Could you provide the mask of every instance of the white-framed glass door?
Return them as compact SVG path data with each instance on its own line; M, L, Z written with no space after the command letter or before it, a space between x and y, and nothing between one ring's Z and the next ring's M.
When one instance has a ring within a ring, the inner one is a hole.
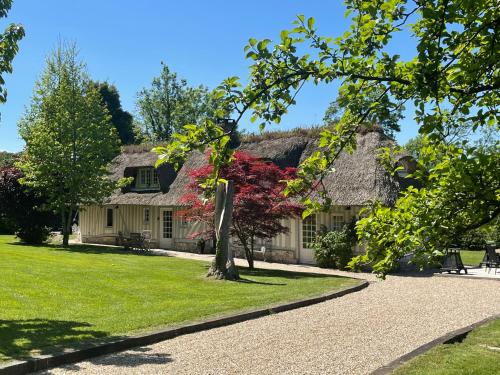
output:
M160 236L160 247L165 248L171 248L172 244L173 232L173 211L170 209L161 209Z
M300 234L300 242L299 261L300 263L313 264L315 263L314 255L314 251L312 248L312 242L314 241L317 231L317 214L311 214L305 219L300 221L301 227L299 232Z

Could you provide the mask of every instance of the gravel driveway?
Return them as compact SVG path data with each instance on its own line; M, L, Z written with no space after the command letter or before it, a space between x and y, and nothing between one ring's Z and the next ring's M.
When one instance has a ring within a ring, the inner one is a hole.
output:
M315 305L225 327L183 336L156 344L50 370L50 374L70 374L76 372L87 374L313 374L366 374L410 351L449 332L468 325L500 312L500 285L498 281L437 277L411 277L391 276L386 281L373 283L366 289L340 298Z

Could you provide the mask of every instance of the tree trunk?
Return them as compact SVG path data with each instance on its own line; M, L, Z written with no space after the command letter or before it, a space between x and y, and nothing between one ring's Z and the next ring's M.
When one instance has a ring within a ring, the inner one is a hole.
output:
M69 244L69 235L68 218L71 217L71 209L67 217L64 207L61 210L62 231L63 241L62 243L63 247L67 247Z
M249 269L253 269L254 267L254 261L252 252L250 248L246 245L244 245L245 254L247 262L248 262L249 268Z
M207 276L212 276L218 279L224 279L233 280L240 279L234 263L232 250L229 245L229 234L232 217L234 185L232 181L228 181L227 185L223 183L218 183L216 192L215 213L216 252L215 258L208 272Z
M249 266L249 269L254 269L254 240L253 236L251 236L250 241L250 246L248 246L245 242L244 246L246 258Z

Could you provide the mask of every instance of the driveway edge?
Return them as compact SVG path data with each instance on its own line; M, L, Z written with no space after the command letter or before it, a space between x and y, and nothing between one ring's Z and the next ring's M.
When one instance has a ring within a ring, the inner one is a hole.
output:
M463 340L471 331L495 320L500 318L500 314L496 314L477 322L467 326L448 333L419 347L416 349L398 358L387 365L380 367L371 373L371 375L386 375L391 373L399 367L416 357L417 357L425 353L431 349L439 345L457 342Z
M308 298L289 303L275 305L265 308L200 322L152 332L147 334L127 337L122 339L107 343L90 345L80 349L70 350L66 352L43 356L26 360L18 361L11 361L4 364L0 364L0 375L20 375L81 361L91 358L107 354L123 351L134 347L150 345L162 341L174 338L183 335L202 331L234 324L262 317L273 314L308 306L343 296L351 293L356 292L368 287L369 282L365 280L360 280L361 282L357 285L339 290L335 292L326 294L316 297Z

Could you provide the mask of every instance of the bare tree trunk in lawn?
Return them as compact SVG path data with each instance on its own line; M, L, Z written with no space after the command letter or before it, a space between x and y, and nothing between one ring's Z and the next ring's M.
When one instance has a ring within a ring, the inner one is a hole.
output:
M61 218L62 224L61 222L62 228L62 235L63 239L62 244L65 248L66 247L69 245L69 230L67 222L67 218L66 211L63 207L61 210Z
M234 263L233 252L229 245L229 234L232 217L234 186L232 181L228 181L228 184L220 183L217 185L215 206L215 222L216 244L216 253L215 258L208 272L207 276L212 276L218 279L236 280L240 278Z

